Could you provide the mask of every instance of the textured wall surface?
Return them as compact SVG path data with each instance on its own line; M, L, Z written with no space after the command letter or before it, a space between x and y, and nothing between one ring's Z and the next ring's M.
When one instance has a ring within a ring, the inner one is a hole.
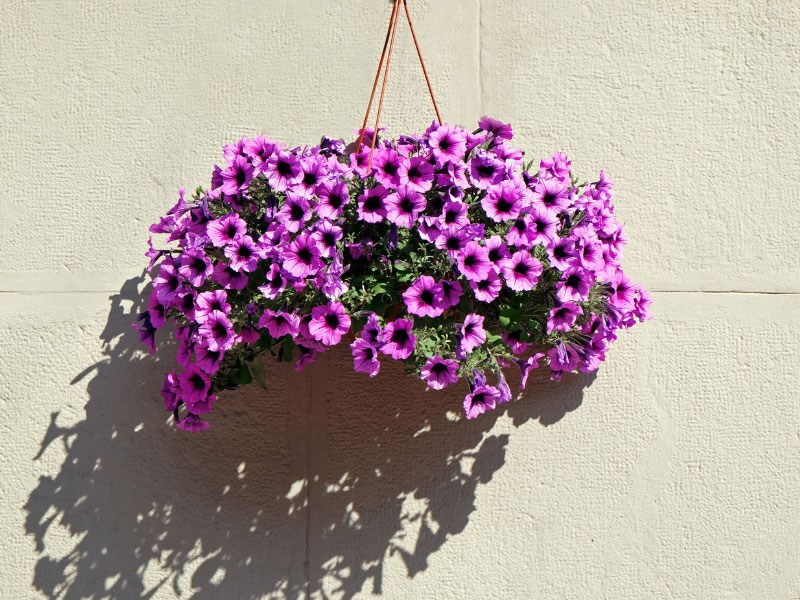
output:
M800 280L797 208L800 179L800 8L791 0L639 2L612 1L408 0L444 119L470 127L485 113L514 123L517 144L535 158L563 149L578 172L590 176L605 168L616 184L616 212L627 224L626 272L654 292L655 319L623 334L596 376L537 381L524 399L469 423L459 418L459 392L431 394L389 366L374 380L352 373L348 352L332 352L303 374L270 365L270 393L242 388L219 402L208 434L191 436L171 430L158 397L166 355L144 355L129 324L140 302L147 226L175 202L177 187L204 184L224 142L263 132L291 143L315 142L323 133L349 137L362 116L390 9L386 1L296 2L5 0L0 4L0 195L0 396L1 598L83 599L429 598L800 599ZM408 31L400 26L384 118L392 133L423 130L433 118Z

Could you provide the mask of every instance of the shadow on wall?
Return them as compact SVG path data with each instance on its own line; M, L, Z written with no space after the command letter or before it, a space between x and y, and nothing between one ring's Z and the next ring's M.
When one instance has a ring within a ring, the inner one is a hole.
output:
M269 391L247 388L225 394L215 407L209 432L186 435L166 423L159 393L170 349L145 355L130 322L146 303L141 278L130 279L113 301L102 337L106 358L75 377L73 384L91 375L85 421L63 428L54 412L36 461L57 441L67 453L56 476L42 476L26 503L26 531L34 537L38 556L33 585L50 599L184 597L202 598L322 597L351 598L371 582L371 591L381 594L384 560L398 554L411 577L427 568L428 557L467 526L479 484L486 484L504 463L508 434L491 433L498 418L506 413L516 427L532 419L550 425L578 406L593 376L567 376L561 384L532 376L528 387L534 397L512 402L469 422L462 418L463 388L427 393L423 383L404 378L399 365L383 364L383 372L374 379L353 371L348 347L334 350L299 375L289 365L267 362Z

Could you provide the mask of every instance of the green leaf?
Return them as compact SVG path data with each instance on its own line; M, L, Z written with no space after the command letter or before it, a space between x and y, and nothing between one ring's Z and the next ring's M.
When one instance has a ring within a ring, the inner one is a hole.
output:
M287 335L284 339L283 346L283 361L288 363L293 361L293 350L295 345L293 339Z
M231 381L238 385L245 385L251 383L253 379L249 370L246 364L242 363L231 372Z
M253 380L255 381L257 385L263 389L267 389L265 377L266 377L265 367L259 356L257 356L247 364L248 368Z
M520 311L509 306L505 306L500 309L498 319L501 325L507 329L515 328L522 315Z

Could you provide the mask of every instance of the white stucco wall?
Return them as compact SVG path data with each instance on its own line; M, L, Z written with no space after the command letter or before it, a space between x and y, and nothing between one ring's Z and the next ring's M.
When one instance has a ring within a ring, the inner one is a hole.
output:
M421 598L800 599L800 369L800 279L797 208L800 179L800 8L790 0L638 2L483 0L408 0L444 120L471 127L483 113L513 122L517 144L536 158L563 149L587 177L604 168L616 183L616 212L627 224L626 273L653 291L656 318L623 334L596 376L537 382L524 399L473 422L458 420L460 392L433 394L388 365L375 381L352 372L347 351L328 355L303 374L271 364L271 390L238 389L217 404L209 433L193 436L170 429L158 396L167 355L145 356L129 326L141 286L147 226L175 201L177 187L204 184L224 142L263 132L293 144L316 142L322 134L348 136L362 118L391 5L385 1L289 2L4 0L0 5L0 246L0 404L1 598ZM408 32L401 23L383 120L392 134L423 130L434 118Z

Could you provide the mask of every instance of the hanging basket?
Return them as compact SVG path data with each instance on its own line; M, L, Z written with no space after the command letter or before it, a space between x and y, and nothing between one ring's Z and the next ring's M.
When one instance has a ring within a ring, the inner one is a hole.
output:
M355 370L374 378L384 360L403 360L408 372L436 390L465 381L464 413L470 419L513 398L503 369L520 368L524 388L529 371L543 365L556 380L565 372L596 370L619 329L650 318L648 292L629 281L620 268L625 235L613 212L611 181L602 173L592 182L580 181L563 153L532 162L511 145L513 127L485 116L471 132L437 119L424 133L380 141L379 117L400 9L395 0L378 72L385 74L375 127L358 129L353 144L324 137L317 146L291 149L264 136L241 140L222 149L226 164L214 168L210 188L198 188L188 201L181 188L178 202L149 231L167 236L165 243L147 250L153 287L148 308L133 326L154 353L156 331L172 321L179 346L177 361L182 367L166 375L162 395L179 428L195 432L209 427L198 415L210 412L221 391L253 382L265 387L263 357L290 362L299 370L331 347L344 342L352 349Z

